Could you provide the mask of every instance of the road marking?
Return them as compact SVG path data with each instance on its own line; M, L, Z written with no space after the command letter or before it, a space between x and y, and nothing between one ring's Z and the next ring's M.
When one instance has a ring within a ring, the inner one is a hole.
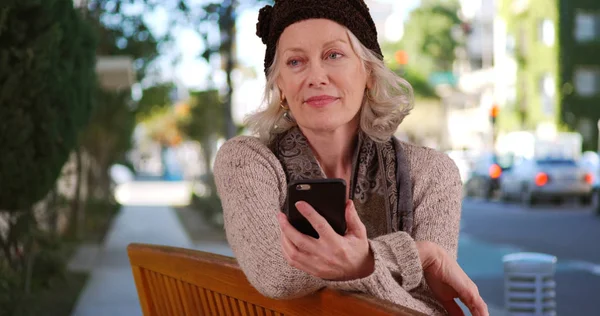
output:
M579 270L585 271L597 276L600 276L600 264L597 264L589 262L577 260L570 261L570 260L565 262L565 266L566 265L574 269Z
M498 277L502 277L504 273L502 260L505 255L520 252L529 251L515 245L487 242L474 237L466 233L461 232L459 240L458 257L458 262L465 272L472 278ZM589 273L595 276L600 276L600 264L579 260L561 259L559 256L556 268L557 272L578 271Z

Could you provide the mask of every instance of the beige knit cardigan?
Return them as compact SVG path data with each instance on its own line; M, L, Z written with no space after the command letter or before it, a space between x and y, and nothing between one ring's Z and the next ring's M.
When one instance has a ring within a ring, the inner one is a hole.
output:
M425 282L415 241L424 240L435 242L456 259L461 208L461 183L457 167L447 155L434 150L401 142L407 160L412 186L414 214L414 226L412 235L402 232L387 234L371 233L370 245L375 257L375 271L365 278L348 281L330 281L321 279L289 266L282 254L279 225L275 215L282 210L286 199L287 187L285 173L279 161L267 146L254 137L239 136L226 142L219 150L215 161L214 172L218 193L222 202L227 239L238 262L251 284L265 296L281 299L291 298L305 295L325 287L364 293L432 315L445 314L445 310L433 297Z

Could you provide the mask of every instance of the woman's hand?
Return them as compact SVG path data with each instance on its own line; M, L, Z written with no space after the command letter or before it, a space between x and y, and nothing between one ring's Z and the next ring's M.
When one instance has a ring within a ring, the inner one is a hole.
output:
M441 302L450 315L464 315L461 309L454 299L457 297L468 307L473 316L488 316L489 314L486 304L479 294L478 288L460 267L456 261L448 255L446 251L435 243L426 241L417 241L416 243L427 283L437 299Z
M351 280L366 277L374 271L374 256L370 249L365 226L361 221L355 209L353 202L350 200L346 203L345 214L347 229L345 236L341 236L333 230L329 223L306 202L298 202L296 206L300 213L308 220L319 235L319 240L299 232L290 224L286 216L281 212L277 215L281 230L281 241L284 257L291 266L322 279L340 281Z

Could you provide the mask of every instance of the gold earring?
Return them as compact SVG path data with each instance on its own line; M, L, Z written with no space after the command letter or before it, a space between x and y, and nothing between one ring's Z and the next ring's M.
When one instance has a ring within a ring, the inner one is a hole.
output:
M373 99L371 95L371 90L368 88L366 88L365 91L366 98L370 100L374 100Z
M285 98L282 98L280 102L280 106L284 111L288 111L289 110L289 106L285 105Z

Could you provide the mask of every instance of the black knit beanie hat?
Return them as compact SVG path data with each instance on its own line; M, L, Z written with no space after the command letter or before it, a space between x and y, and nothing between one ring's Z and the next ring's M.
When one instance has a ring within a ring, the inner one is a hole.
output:
M257 25L257 34L267 46L264 63L264 70L266 74L273 61L275 55L277 42L280 36L286 27L297 22L309 19L315 19L322 18L331 20L340 24L348 28L360 41L365 46L377 54L380 59L384 58L377 40L377 31L368 8L363 0L275 0L274 6L267 5L260 10Z

